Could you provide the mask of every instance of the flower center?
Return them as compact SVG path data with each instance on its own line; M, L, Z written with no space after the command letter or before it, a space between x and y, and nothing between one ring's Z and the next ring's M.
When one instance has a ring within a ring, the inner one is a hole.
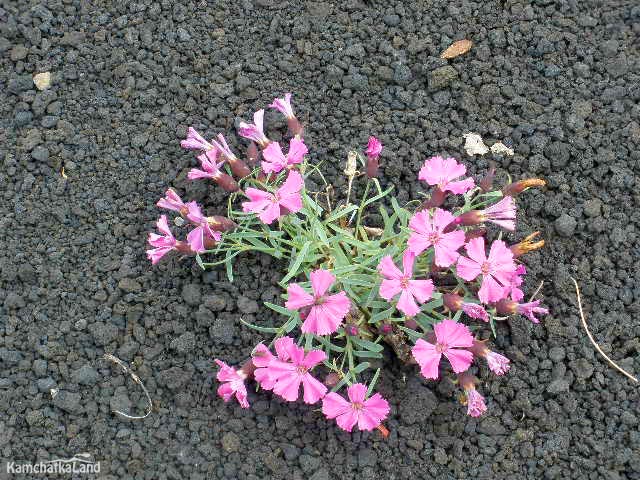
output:
M355 410L362 410L364 406L363 403L359 402L356 402L352 403L352 408Z
M297 366L296 371L301 375L302 375L306 374L308 370L309 369L302 365L298 365L300 366Z
M486 275L490 273L491 267L488 261L484 261L481 267L481 271L483 275Z
M448 345L443 343L437 342L435 346L435 348L436 352L441 354L442 353L448 349Z
M436 245L439 241L440 237L438 232L432 232L428 234L427 237L429 241L432 245Z
M317 296L315 297L314 298L314 304L317 305L322 305L326 300L324 296Z
M400 281L401 287L401 288L406 289L409 287L409 283L410 279L408 276L403 276Z

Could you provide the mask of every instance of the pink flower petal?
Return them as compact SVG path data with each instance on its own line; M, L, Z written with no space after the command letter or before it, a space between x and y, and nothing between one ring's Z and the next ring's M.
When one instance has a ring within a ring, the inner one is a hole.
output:
M295 310L314 304L314 300L313 296L308 293L299 285L294 283L295 284L291 284L287 287L288 299L285 304L286 309Z
M273 388L273 392L280 396L284 399L288 401L293 401L297 400L299 393L299 389L302 378L296 374L289 375L281 376L276 382Z
M322 406L322 411L325 416L329 419L333 419L337 417L345 414L351 410L351 404L340 395L334 392L329 392L331 393L327 393L323 399Z
M292 349L295 345L293 338L286 336L278 339L274 342L274 346L278 359L282 361L286 361L290 359L290 353Z
M414 298L408 290L403 289L401 293L398 301L396 307L407 316L412 317L419 313L420 309L416 303Z
M312 286L313 291L316 296L319 297L323 296L329 289L336 279L334 275L328 271L323 269L318 269L311 272L310 279Z
M452 320L447 319L435 324L433 328L438 342L446 345L450 347L471 347L473 344L473 336L467 326Z
M386 279L381 282L379 290L379 295L386 300L389 301L402 291L401 280L397 279Z
M486 304L498 301L505 298L505 289L502 285L497 282L493 276L489 275L484 275L482 282L481 287L478 292L478 297L482 303Z
M471 364L473 360L473 353L467 350L459 349L455 349L449 348L443 353L447 358L451 364L452 368L455 373L461 373L467 370Z
M403 274L398 268L393 261L391 256L387 255L382 258L379 263L377 268L381 275L382 275L388 279L394 279L398 280L402 278Z
M281 213L280 206L276 203L272 203L262 212L258 216L263 223L270 225L274 221L279 218Z
M308 373L302 377L302 381L304 389L303 398L304 402L308 404L313 404L317 402L325 396L327 389L323 384L311 375Z
M365 399L367 391L367 386L361 383L356 383L347 388L347 393L348 397L351 403L363 403Z
M312 369L313 368L327 359L327 356L325 352L321 350L310 350L307 354L304 360L303 359L302 365L308 369Z
M430 299L434 290L433 280L429 279L430 280L410 280L408 283L409 290L412 295L416 298L419 303L423 303Z
M348 432L351 432L353 427L358 421L358 413L354 410L351 407L346 413L341 415L336 418L336 422L340 428Z
M412 355L421 367L421 372L424 377L430 379L437 379L439 375L439 365L441 358L441 354L436 351L434 345L422 339L418 339L415 345L412 349Z

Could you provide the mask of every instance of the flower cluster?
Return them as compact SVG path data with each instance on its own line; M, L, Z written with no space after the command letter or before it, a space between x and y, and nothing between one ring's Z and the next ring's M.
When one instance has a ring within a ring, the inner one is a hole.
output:
M508 358L488 348L488 338L480 339L489 326L495 336L495 324L517 314L537 323L547 311L538 299L524 302L523 283L527 271L519 258L545 244L533 234L510 246L497 232L516 230L516 196L531 187L545 185L541 179L527 179L493 190L494 172L478 182L467 174L466 167L454 159L435 156L426 160L417 177L431 190L425 199L402 205L389 195L393 187L383 190L378 178L383 145L376 137L371 136L364 151L348 153L346 200L337 198L308 156L309 150L303 139L304 128L293 112L290 93L268 105L285 116L291 138L286 146L269 139L265 130L263 109L255 112L252 123L240 122L238 134L249 142L243 159L235 154L222 134L209 141L191 127L181 147L195 151L200 167L189 171L188 180L210 180L231 194L225 216L206 216L197 202L184 202L174 190L169 188L157 206L177 213L175 225L190 228L184 241L174 238L165 214L156 222L159 233L149 233L147 257L155 264L170 251L193 256L202 268L225 264L229 280L233 279L233 259L242 252L261 252L289 260L289 269L281 282L283 301L265 305L286 318L280 326L243 324L274 337L270 345L257 344L246 363L235 369L217 358L219 394L226 402L235 398L242 408L250 408L246 382L251 381L287 402L321 403L322 413L345 431L378 429L387 432L382 424L390 412L389 402L374 391L381 369L372 372L371 359L384 359L385 345L407 364L417 364L424 379L436 380L449 373L463 391L468 415L476 417L486 412L486 402L477 388L474 363L484 364L497 376L505 375L511 366ZM359 202L351 201L351 184L357 176L367 180ZM304 181L311 176L327 188L309 195ZM372 209L383 221L377 225L366 225ZM202 258L212 255L215 261L205 262Z

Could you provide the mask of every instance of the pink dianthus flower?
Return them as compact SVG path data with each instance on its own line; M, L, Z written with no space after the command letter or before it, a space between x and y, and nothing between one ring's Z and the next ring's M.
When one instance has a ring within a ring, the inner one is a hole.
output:
M253 120L254 118L254 124L249 124L244 121L240 122L238 131L239 135L259 144L263 148L269 144L269 140L264 133L263 125L264 109L260 109L254 113Z
M387 416L390 410L388 402L378 393L373 394L370 398L366 399L367 389L366 385L360 383L356 383L347 388L348 401L338 394L334 392L328 393L323 399L322 411L328 419L335 419L339 427L348 432L351 432L354 425L358 425L359 430L364 431L370 431L378 427Z
M267 390L272 390L277 378L274 378L269 368L270 363L275 359L284 362L288 361L290 357L289 352L294 345L294 340L290 337L286 336L278 339L274 342L275 351L277 356L274 356L265 345L261 343L257 345L252 353L252 361L256 369L254 372L254 377L261 387Z
M158 207L178 212L182 215L186 214L187 210L187 206L182 200L180 196L170 187L165 193L165 197L161 198L157 203Z
M289 150L286 156L285 156L279 143L275 142L270 143L263 151L262 169L266 174L273 173L278 173L283 170L292 167L293 165L301 163L304 157L308 153L308 149L302 140L294 137L290 141L289 146Z
M245 192L250 201L242 202L243 212L247 213L250 212L257 213L261 221L266 224L270 224L275 220L288 213L295 213L302 209L302 200L300 192L303 188L304 182L299 172L295 171L290 171L287 178L282 186L277 190L275 194L265 191L253 188L247 188Z
M380 296L389 301L400 293L400 296L397 303L397 308L406 315L410 317L414 316L421 311L415 300L421 304L427 301L432 295L434 288L433 283L431 279L426 279L419 280L413 279L413 270L415 259L415 254L409 250L406 250L403 255L403 271L400 271L394 263L391 256L384 256L381 260L378 266L378 270L384 278L380 286L379 291Z
M453 158L448 158L444 159L438 155L426 160L417 177L421 180L432 186L436 186L441 192L450 192L456 194L462 194L474 187L474 182L473 178L467 178L463 180L456 181L454 180L465 175L466 171L465 165L459 163Z
M214 242L217 242L221 240L221 233L218 231L214 231L209 224L208 220L203 214L198 204L194 201L187 203L188 210L187 217L196 227L188 234L187 241L193 251L197 253L202 253L213 246Z
M214 148L212 144L208 142L193 128L189 126L186 139L181 141L181 147L186 149L207 151Z
M305 403L312 404L323 398L327 390L325 386L308 372L326 359L326 354L321 350L312 350L305 354L304 349L290 342L283 343L282 347L286 360L275 358L270 360L262 377L276 394L288 401L294 401L298 399L300 385L303 384L303 399Z
M312 333L318 335L327 335L336 332L352 306L344 290L332 295L326 294L337 278L328 271L321 268L310 273L313 295L308 293L299 285L295 283L289 285L287 289L288 297L285 307L294 311L311 307L301 327L302 333Z
M445 210L437 208L433 214L427 211L421 211L415 214L409 221L409 226L411 233L408 243L409 249L417 255L433 245L435 252L435 264L440 267L447 267L453 264L459 256L458 249L464 245L465 241L465 233L461 230L456 230L445 233L446 226L447 228L455 218L451 213Z
M513 254L503 241L497 240L492 243L489 256L486 256L484 238L480 237L469 240L466 246L466 250L469 257L460 256L457 265L457 274L466 281L472 281L482 274L482 283L478 295L481 302L488 303L500 300L505 297L505 288L509 283L516 268L513 259Z
M155 248L146 251L147 257L154 265L159 262L161 258L169 252L176 249L178 242L173 235L169 228L166 215L161 215L157 223L157 229L164 235L159 235L155 233L148 233L148 243Z
M229 402L234 395L235 397L242 408L249 408L249 404L247 398L247 392L245 384L246 374L241 370L237 370L229 366L221 360L215 359L215 363L220 367L220 369L216 377L218 381L223 383L218 388L217 393L225 402Z
M439 365L443 354L448 359L454 372L459 373L463 372L469 368L473 359L473 355L470 351L465 349L473 346L473 337L470 331L464 324L458 323L452 320L444 320L435 324L433 328L435 335L435 345L422 339L418 339L412 350L413 356L420 366L422 375L426 378L431 379L437 379L439 375Z

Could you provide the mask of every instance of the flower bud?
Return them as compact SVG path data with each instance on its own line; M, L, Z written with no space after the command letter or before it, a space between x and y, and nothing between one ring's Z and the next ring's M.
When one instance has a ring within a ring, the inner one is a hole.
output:
M371 178L375 178L378 176L379 170L379 161L378 157L368 157L367 161L366 170L367 177L371 179Z
M261 157L261 153L256 144L256 143L252 141L247 149L247 156L249 165L254 166L259 163Z
M430 198L424 201L418 210L423 210L427 209L441 206L444 202L446 196L446 192L442 191L440 188L436 187L433 191Z
M341 378L339 374L336 372L329 372L331 373L327 374L323 382L325 386L329 387L329 388L333 387L338 384Z
M503 187L502 191L504 196L514 196L530 188L535 187L541 187L546 185L546 181L542 179L536 178L530 178L511 183Z
M288 127L291 134L294 136L302 137L303 131L303 127L302 125L297 118L293 117L289 117L291 118L287 118Z
M541 248L545 245L545 239L534 241L534 239L541 233L538 231L536 231L526 237L520 242L509 247L512 253L513 253L514 257L518 257L524 254Z
M485 177L482 178L479 184L480 188L482 192L486 193L492 190L496 169L492 166L489 170Z
M503 315L511 315L516 313L517 309L518 303L514 301L506 299L503 299L496 303L496 310L498 314Z
M350 336L357 336L359 332L357 325L352 324L349 324L345 325L345 332Z
M462 308L463 298L456 294L444 294L443 297L443 303L450 311L455 312Z
M387 323L383 323L379 328L380 334L385 335L392 333L392 328L391 324Z
M475 228L477 229L470 230L466 232L465 233L465 243L467 243L471 240L475 238L483 237L486 233L487 230L484 228Z
M233 221L226 217L214 215L214 216L207 217L207 221L210 227L214 231L218 231L222 232L234 229L237 225Z
M177 241L175 245L175 249L179 252L185 254L193 254L195 253L187 242L183 241Z
M251 170L248 167L245 162L241 160L236 157L232 158L228 158L227 160L229 164L234 175L239 178L243 178L251 174Z
M411 318L407 318L409 319L405 320L405 327L410 329L413 330L417 330L418 326L418 324L415 319Z
M214 180L218 185L226 191L231 192L239 191L239 187L236 181L229 175L225 173L220 172L218 176Z

